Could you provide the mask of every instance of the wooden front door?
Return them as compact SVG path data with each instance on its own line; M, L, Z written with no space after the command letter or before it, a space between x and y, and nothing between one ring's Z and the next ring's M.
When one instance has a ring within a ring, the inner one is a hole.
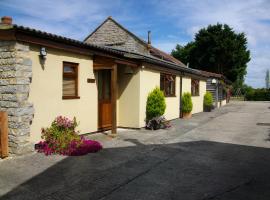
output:
M99 70L98 73L98 112L99 122L98 127L100 130L105 129L110 129L112 125L112 111L111 92L111 70L107 69L103 70Z

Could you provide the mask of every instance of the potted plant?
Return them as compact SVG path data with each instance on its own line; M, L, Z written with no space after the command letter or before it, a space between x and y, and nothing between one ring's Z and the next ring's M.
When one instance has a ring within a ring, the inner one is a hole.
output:
M163 93L160 89L156 87L153 91L151 91L148 95L146 106L146 128L152 129L155 130L161 128L164 121L166 121L164 117L161 116L164 114L166 107L165 98Z
M213 105L213 98L211 93L207 91L205 95L204 96L204 103L203 101L204 107L204 111L207 112L211 112Z
M191 112L193 108L192 100L191 98L191 94L187 92L188 93L184 93L182 97L182 109L183 117L184 119L188 119L191 118L192 115Z

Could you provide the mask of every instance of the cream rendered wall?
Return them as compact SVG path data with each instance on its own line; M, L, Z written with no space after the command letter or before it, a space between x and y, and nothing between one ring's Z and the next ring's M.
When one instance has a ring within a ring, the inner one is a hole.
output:
M227 104L226 99L224 100L218 101L217 108L219 108ZM215 106L215 103L214 104Z
M192 96L192 100L193 106L192 114L199 113L199 112L203 112L203 101L204 95L206 92L206 81L202 80L200 80L200 87L199 92L200 90L200 95L198 96ZM183 77L182 82L183 86L182 91L183 93L187 92L191 93L191 78L187 77Z
M164 115L167 120L171 120L174 119L179 118L180 112L180 76L176 76L176 94L175 92L176 96L174 97L167 97L165 98L166 102L166 110Z
M196 113L203 112L203 102L204 96L206 92L206 81L200 80L200 87L199 92L200 90L200 95L198 96L194 96L192 97L193 107L192 113L194 114Z
M147 66L145 68L140 70L140 124L139 122L140 126L141 127L145 126L146 112L146 103L148 94L156 87L160 87L160 72L146 68ZM176 78L176 97L167 97L165 98L166 104L166 110L164 115L167 120L169 120L174 119L179 117L179 106L180 82L180 78L178 75Z
M134 69L134 73L132 74L125 74L124 71L124 67L120 66L118 69L118 99L117 116L118 126L125 127L139 128L141 127L139 123L140 113L140 69Z
M139 73L140 73L140 116L139 121L140 127L144 127L145 126L146 112L146 103L148 94L156 87L159 87L160 83L160 74L159 72L143 68L145 69L141 69Z
M75 116L80 123L78 129L82 133L86 133L96 131L98 122L97 116L97 90L96 83L87 83L87 78L94 78L93 67L93 60L89 57L48 48L46 53L48 53L44 68L42 68L39 59L39 48L34 46L30 48L31 61L32 59L33 72L32 81L30 87L29 101L33 103L35 111L34 118L32 122L30 133L30 140L33 142L40 140L40 131L42 127L48 127L56 116L61 115L72 118ZM62 79L63 61L79 63L78 87L80 99L62 100Z
M183 77L182 80L182 85L183 85L182 89L182 93L188 92L191 93L191 78L187 77Z
M227 104L226 99L221 101L221 106L223 106Z

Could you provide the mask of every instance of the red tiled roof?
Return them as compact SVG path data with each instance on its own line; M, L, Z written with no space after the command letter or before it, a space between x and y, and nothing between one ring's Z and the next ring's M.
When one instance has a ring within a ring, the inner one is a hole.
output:
M152 46L150 48L150 53L152 56L160 58L160 59L175 63L176 64L183 66L181 67L186 67L182 62L170 55Z

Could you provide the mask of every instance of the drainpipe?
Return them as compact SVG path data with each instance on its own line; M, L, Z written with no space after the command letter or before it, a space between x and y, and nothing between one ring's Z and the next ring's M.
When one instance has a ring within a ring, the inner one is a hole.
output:
M182 86L183 88L182 81L182 73L180 76L180 90L179 105L179 118L182 118Z
M219 95L218 88L219 90L218 86L218 82L217 80L216 87L216 94L215 103L217 109L218 107Z

